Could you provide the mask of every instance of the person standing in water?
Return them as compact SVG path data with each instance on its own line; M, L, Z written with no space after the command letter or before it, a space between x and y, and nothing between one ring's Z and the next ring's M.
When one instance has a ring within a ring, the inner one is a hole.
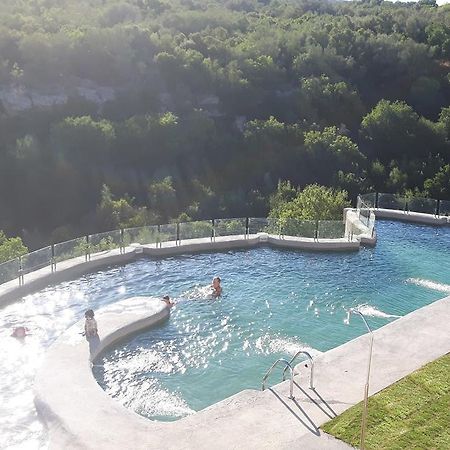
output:
M94 317L94 312L91 308L85 312L85 319L84 334L89 344L89 349L91 356L100 342L98 331L97 323Z
M221 278L217 276L213 278L212 283L212 296L215 298L219 297L222 293L221 280Z

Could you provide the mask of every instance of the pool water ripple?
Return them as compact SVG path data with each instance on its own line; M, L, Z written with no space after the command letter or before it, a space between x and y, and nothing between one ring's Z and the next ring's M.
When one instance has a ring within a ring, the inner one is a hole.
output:
M450 229L382 221L377 223L378 243L375 248L365 248L355 253L306 253L266 248L210 254L186 255L158 260L141 259L122 267L113 267L47 288L0 309L0 341L3 362L0 368L0 448L35 449L46 448L46 435L34 411L32 390L33 378L47 347L66 329L81 318L86 308L96 309L121 299L137 295L174 296L177 302L168 321L162 325L137 336L102 355L96 362L94 374L108 394L140 414L155 420L176 420L246 388L258 389L263 374L277 357L287 357L302 348L314 353L328 350L365 332L362 322L354 319L350 325L345 324L348 308L356 307L366 314L372 326L376 328L444 296L450 288L450 262L446 256L450 248ZM208 298L208 285L216 273L223 277L224 294L218 301ZM12 327L26 325L33 333L22 342L10 337ZM279 382L279 373L269 381Z

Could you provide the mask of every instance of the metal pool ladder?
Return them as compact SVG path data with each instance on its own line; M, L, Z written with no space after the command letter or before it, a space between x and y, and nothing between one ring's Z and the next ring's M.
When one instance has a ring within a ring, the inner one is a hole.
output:
M306 355L309 360L311 369L310 370L310 389L314 389L314 383L313 379L314 371L314 362L312 356L307 351L301 350L294 355L286 366L283 372L283 382L285 379L285 374L289 364L289 367L291 367L291 377L292 379L293 372L292 365L298 356L303 355L301 354Z
M267 379L275 367L280 363L284 365L283 378L283 382L285 379L285 374L286 370L290 370L290 392L289 399L294 399L293 392L293 378L294 376L293 369L290 362L283 358L279 358L281 359L276 360L269 369L264 376L262 380L262 391L266 390L265 389L265 383Z

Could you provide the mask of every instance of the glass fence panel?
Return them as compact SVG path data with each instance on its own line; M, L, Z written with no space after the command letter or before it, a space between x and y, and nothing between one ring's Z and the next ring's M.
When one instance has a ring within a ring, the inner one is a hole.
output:
M55 262L57 262L85 255L87 251L87 243L85 237L81 237L79 238L55 244L54 247L54 252Z
M408 210L414 212L418 212L430 214L436 214L437 208L437 200L433 199L425 198L412 198L408 200Z
M362 194L359 196L362 202L364 203L365 207L372 208L374 208L376 204L376 193L369 193L365 194Z
M273 218L249 218L249 234L266 233L271 234L275 234L280 235L280 228L279 219Z
M0 264L0 284L5 283L12 280L16 278L18 278L19 270L19 259L17 258Z
M161 242L176 241L177 239L177 224L173 223L172 224L168 224L160 225L159 241Z
M231 219L215 219L214 224L215 237L221 236L240 235L246 235L246 218L233 218Z
M269 223L267 218L249 218L248 230L249 234L255 234L263 232L268 232L265 230L267 230Z
M124 245L126 246L133 243L137 243L142 245L146 245L156 243L158 240L159 233L157 224L152 226L147 226L139 227L124 229L123 236Z
M185 222L179 224L179 238L180 240L200 238L211 238L213 229L212 225L212 221L195 221L191 222Z
M89 250L91 254L111 250L120 247L121 243L121 234L120 230L113 230L115 231L106 232L90 235L89 236Z
M359 219L364 225L368 227L369 225L369 221L371 213L371 210L367 208L360 208L359 211Z
M343 238L345 235L345 224L341 221L334 221L322 220L318 222L318 238L327 239L334 239Z
M370 212L370 213L368 226L370 234L373 234L373 229L374 231L375 225L376 217L373 211Z
M441 200L439 206L439 212L440 216L450 216L450 201L445 200Z
M280 226L281 234L285 236L291 236L300 237L315 238L316 234L316 227L317 225L316 221L309 220L287 219L280 219L279 222Z
M380 193L378 200L378 208L385 209L404 210L406 203L406 198L391 194Z
M42 268L51 264L52 255L52 251L51 246L49 246L24 255L21 260L23 272L26 273Z

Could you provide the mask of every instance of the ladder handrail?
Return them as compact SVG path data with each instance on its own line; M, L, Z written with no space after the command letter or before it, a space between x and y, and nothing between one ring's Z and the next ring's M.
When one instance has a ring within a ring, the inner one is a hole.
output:
M283 358L278 358L280 359L276 360L268 370L264 376L262 380L262 391L266 390L265 389L265 383L268 377L271 373L278 363L283 363L285 367L283 373L283 382L284 380L284 374L287 369L289 369L290 373L290 394L289 398L294 400L293 391L293 369L291 365L287 360Z
M289 362L289 365L292 366L292 364L297 357L302 354L306 355L310 362L311 367L310 374L310 389L314 389L313 379L314 371L314 361L311 355L307 351L301 350L300 350L293 356ZM283 372L283 382L285 379L285 374L287 366L286 366Z

